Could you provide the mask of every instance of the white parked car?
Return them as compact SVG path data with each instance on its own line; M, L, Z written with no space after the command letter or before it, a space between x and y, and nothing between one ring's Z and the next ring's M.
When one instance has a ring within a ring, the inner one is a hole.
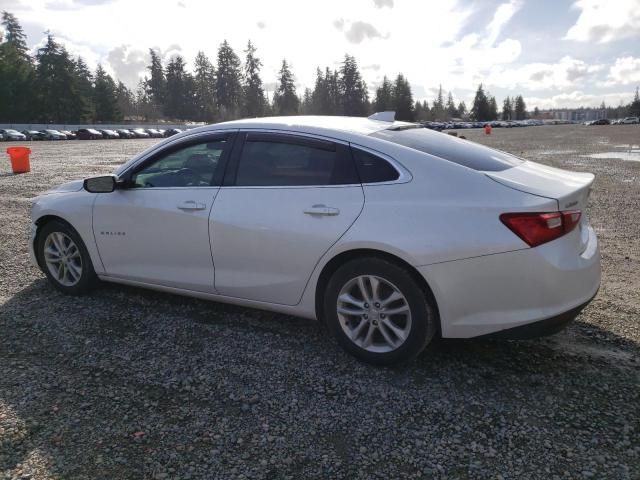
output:
M19 132L14 129L0 129L0 140L9 141L22 141L26 140L26 136Z
M619 122L622 124L638 124L640 121L640 119L637 117L626 117Z
M32 259L60 291L73 294L85 293L99 279L323 320L344 348L361 359L378 364L391 364L414 358L434 336L465 338L492 334L512 338L555 332L575 317L597 292L600 281L600 256L597 238L587 219L587 202L594 175L552 168L415 125L362 118L301 116L234 121L193 129L163 140L127 162L110 175L67 183L37 198L33 207Z

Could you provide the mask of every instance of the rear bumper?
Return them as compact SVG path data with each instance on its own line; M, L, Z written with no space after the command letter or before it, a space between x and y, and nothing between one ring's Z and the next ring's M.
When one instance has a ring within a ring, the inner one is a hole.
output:
M594 297L600 287L600 255L598 241L592 227L586 227L588 236L585 250L579 254L575 250L576 238L568 238L580 234L577 230L561 239L533 248L419 267L419 271L430 285L438 305L441 323L442 336L449 338L472 338L505 331L504 335L512 338L528 331L532 332L550 330L575 318L583 307Z
M518 340L536 338L552 335L559 332L569 325L593 299L593 297L589 301L573 309L550 318L488 334L482 336L479 338L506 339Z

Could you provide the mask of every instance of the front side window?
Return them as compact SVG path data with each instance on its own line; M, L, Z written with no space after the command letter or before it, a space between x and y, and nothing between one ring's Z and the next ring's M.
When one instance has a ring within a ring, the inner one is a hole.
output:
M346 147L326 142L318 142L316 146L313 142L297 141L281 141L258 137L254 140L250 137L245 141L238 167L236 182L236 186L294 186L317 185L339 185L359 183L353 162L348 156L344 154Z
M131 180L134 187L144 188L165 187L191 187L210 186L218 184L219 170L221 158L227 147L227 142L224 138L220 140L210 141L177 148L159 157L132 175Z

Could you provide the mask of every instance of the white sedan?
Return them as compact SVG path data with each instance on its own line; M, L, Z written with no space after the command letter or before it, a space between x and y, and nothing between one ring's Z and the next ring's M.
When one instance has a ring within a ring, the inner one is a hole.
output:
M594 175L552 168L412 124L363 118L302 116L233 121L186 131L156 144L118 168L113 175L67 183L36 198L32 211L32 259L60 291L72 294L86 293L99 279L322 320L344 348L361 359L378 364L402 363L417 356L435 335L459 338L493 335L516 338L552 333L571 321L594 296L600 285L600 256L597 238L587 219L587 202Z

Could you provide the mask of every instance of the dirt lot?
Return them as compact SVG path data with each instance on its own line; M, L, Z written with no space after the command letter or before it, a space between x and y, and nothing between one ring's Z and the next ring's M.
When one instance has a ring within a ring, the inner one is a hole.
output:
M29 265L27 252L30 200L41 191L67 180L108 172L154 140L32 143L32 174L11 177L6 160L0 168L0 479L91 478L255 478L260 479L301 478L549 478L640 479L640 161L584 156L609 151L604 157L618 156L632 144L640 151L640 125L591 127L568 126L497 129L489 138L478 131L461 131L469 138L543 163L597 174L589 214L601 240L603 280L598 296L569 329L551 338L527 341L436 341L413 365L402 369L379 369L358 363L327 338L315 322L108 284L84 298L65 297L51 289L40 272Z

